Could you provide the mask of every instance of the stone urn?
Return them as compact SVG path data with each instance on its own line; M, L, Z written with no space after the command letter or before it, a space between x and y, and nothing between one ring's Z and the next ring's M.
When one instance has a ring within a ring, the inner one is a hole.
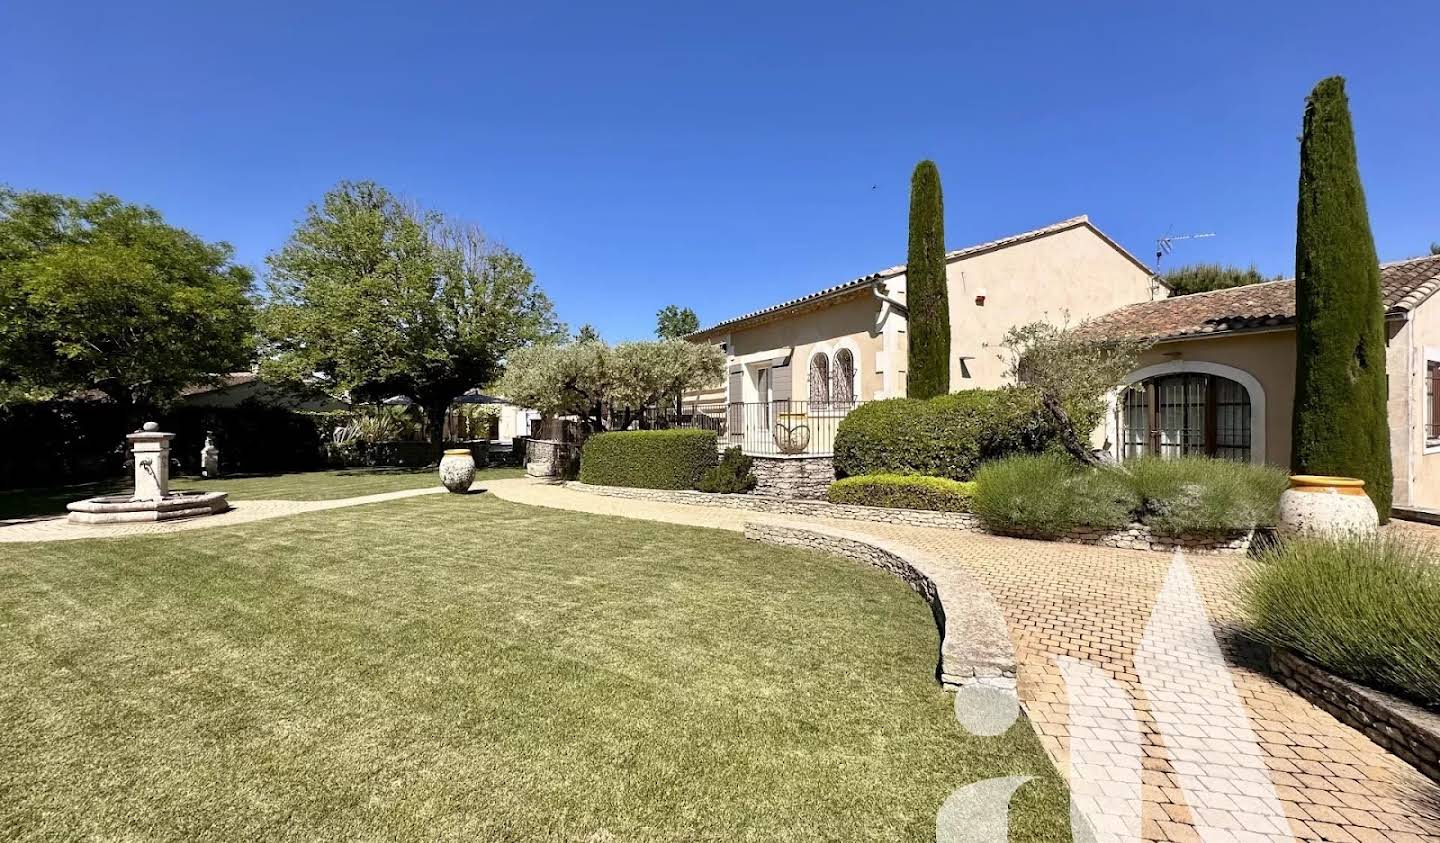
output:
M444 451L439 467L439 473L442 484L452 493L462 494L468 491L475 476L476 465L470 449L449 449Z
M1290 477L1290 487L1280 495L1278 531L1287 536L1360 536L1372 534L1377 530L1379 518L1376 508L1364 489L1364 481L1356 478L1315 475L1295 475Z

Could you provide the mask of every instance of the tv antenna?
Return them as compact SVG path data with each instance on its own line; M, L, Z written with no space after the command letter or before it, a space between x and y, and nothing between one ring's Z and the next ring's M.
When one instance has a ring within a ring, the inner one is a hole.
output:
M1160 267L1162 256L1170 254L1173 250L1173 243L1186 240L1210 238L1218 236L1213 233L1197 233L1181 235L1164 235L1156 239L1156 261L1155 272L1158 277L1160 273Z

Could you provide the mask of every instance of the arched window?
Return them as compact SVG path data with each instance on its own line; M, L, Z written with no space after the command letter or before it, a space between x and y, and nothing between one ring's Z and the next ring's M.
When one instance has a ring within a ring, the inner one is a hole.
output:
M809 367L809 401L817 407L827 405L830 401L830 366L828 357L822 352L814 354L811 359Z
M1137 382L1125 388L1117 405L1122 459L1152 454L1167 458L1191 455L1201 455L1247 462L1251 460L1252 438L1252 410L1249 392L1242 384L1219 375L1195 373L1161 375Z
M837 405L848 406L853 405L855 400L855 363L853 353L848 349L842 348L835 353L832 375L831 398Z

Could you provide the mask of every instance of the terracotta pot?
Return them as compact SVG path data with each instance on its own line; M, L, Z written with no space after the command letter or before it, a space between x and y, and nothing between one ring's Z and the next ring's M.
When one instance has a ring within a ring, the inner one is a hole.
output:
M1363 479L1317 475L1295 475L1290 477L1290 486L1280 497L1278 529L1283 534L1293 536L1317 535L1323 536L1364 535L1374 533L1378 527L1378 513L1373 503L1365 492Z
M445 450L439 465L439 473L442 484L452 493L464 493L468 491L476 473L476 465L472 454L469 449Z

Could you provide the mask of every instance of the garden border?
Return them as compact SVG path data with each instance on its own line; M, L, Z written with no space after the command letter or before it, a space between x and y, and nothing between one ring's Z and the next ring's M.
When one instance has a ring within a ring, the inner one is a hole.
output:
M1357 730L1432 780L1440 783L1440 715L1390 694L1364 686L1338 676L1285 648L1271 647L1270 663L1272 670L1284 685L1347 725Z
M801 547L853 559L891 573L909 585L929 603L941 638L937 678L943 687L955 689L972 684L983 684L1016 695L1016 658L1004 613L987 590L977 581L953 565L907 544L826 526L755 521L745 524L744 534L747 539L774 545Z
M997 532L986 530L974 513L916 510L831 503L827 501L794 499L752 494L722 494L683 490L663 490L593 485L570 481L565 485L579 491L609 496L667 503L736 509L762 513L942 528L1036 540L1093 545L1112 548L1167 552L1180 548L1196 554L1245 555L1260 531L1252 530L1225 536L1191 536L1171 537L1155 535L1143 524L1133 523L1119 529L1080 527L1060 537L1046 537L1021 531Z

